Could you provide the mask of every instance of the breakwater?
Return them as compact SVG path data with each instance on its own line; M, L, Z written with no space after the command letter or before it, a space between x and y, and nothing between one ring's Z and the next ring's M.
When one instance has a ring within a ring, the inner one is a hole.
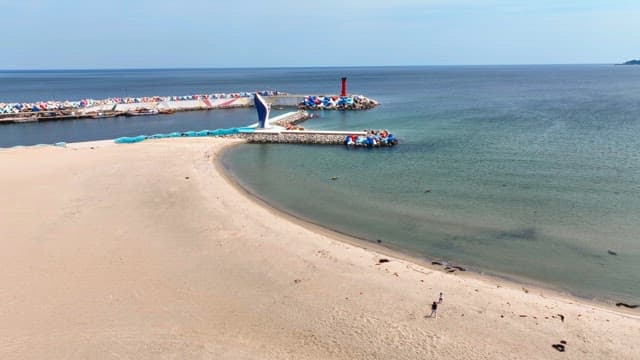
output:
M339 145L344 144L345 138L350 135L364 136L367 134L362 131L351 132L343 131L334 131L294 130L277 131L263 130L253 132L240 134L241 137L245 139L250 143L277 143L300 144L310 144Z
M46 101L30 103L0 103L0 124L47 121L89 118L100 118L122 116L153 115L169 114L179 111L193 111L253 107L253 93L246 92L227 94L218 93L181 96L164 96L113 98L99 100L87 99L76 101ZM260 91L259 93L271 107L278 108L292 107L309 110L365 110L377 106L378 102L361 95L347 96L324 96L294 95L277 91Z
M137 143L147 140L183 137L232 137L245 139L249 143L269 143L292 144L310 144L333 145L342 145L346 136L353 135L364 136L364 132L323 131L304 130L306 131L294 130L273 131L269 130L256 130L252 128L232 128L224 129L179 132L165 134L141 135L130 137L123 137L114 139L114 143L121 144Z
M13 103L0 103L0 124L88 118L101 118L128 115L145 115L168 114L178 111L188 111L222 109L253 106L253 92L241 92L237 93L218 93L177 96L165 96L131 97L98 99L84 99L76 101L48 101ZM287 93L276 91L259 91L258 94L269 98L288 97ZM279 106L285 106L286 101L281 101Z
M57 111L76 111L101 109L100 106L107 106L103 109L110 109L114 106L147 106L150 104L159 104L167 102L175 103L176 102L200 101L207 106L212 106L209 102L215 102L217 106L222 106L226 104L232 104L239 99L252 99L254 92L240 92L238 93L223 93L197 94L177 96L157 96L135 97L115 97L97 100L89 98L75 101L52 101L54 100L33 102L7 103L0 102L0 115L7 115L25 113L54 112ZM287 93L276 91L257 91L262 96L274 96L287 95Z
M379 105L378 102L363 95L345 96L326 96L308 96L304 97L303 101L298 104L298 107L302 109L313 110L364 110L371 109Z
M289 112L276 117L270 119L270 123L274 125L279 126L290 129L294 126L299 124L311 118L311 116L306 110L300 110L295 112Z
M249 143L309 144L332 145L346 145L356 147L387 147L397 144L397 139L385 130L380 132L374 131L360 131L306 130L300 127L293 126L310 118L310 114L302 109L298 111L286 113L271 119L272 128L256 128L257 124L246 127L211 130L176 132L165 134L144 135L116 138L115 142L121 144L142 142L146 140L181 137L233 137L245 139Z

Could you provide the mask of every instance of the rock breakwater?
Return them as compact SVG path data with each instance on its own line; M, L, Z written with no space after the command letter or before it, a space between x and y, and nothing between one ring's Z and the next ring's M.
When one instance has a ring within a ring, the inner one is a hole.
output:
M339 96L305 96L304 100L298 104L298 109L315 110L364 110L371 109L379 105L379 102L362 95L356 95L352 96L343 97Z
M294 130L292 131L270 132L258 131L251 133L239 134L250 143L281 143L304 144L311 144L332 145L343 144L346 134L353 134L362 135L365 133L355 132L356 133L321 131L298 131Z

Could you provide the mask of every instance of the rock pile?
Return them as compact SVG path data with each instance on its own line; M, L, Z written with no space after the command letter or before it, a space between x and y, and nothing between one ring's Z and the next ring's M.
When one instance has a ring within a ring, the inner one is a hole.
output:
M303 101L298 104L298 109L315 110L364 110L374 108L380 104L376 101L361 95L356 95L354 96L341 97L339 96L306 96Z

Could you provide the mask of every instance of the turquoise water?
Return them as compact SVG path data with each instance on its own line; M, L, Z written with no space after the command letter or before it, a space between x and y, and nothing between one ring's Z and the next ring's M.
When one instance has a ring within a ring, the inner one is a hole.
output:
M376 110L355 113L322 112L320 120L312 120L304 126L319 129L349 129L388 128L400 138L400 146L389 149L348 149L340 147L283 145L246 145L232 150L222 160L242 185L278 207L319 224L382 244L415 256L449 260L485 272L541 283L582 296L607 300L640 301L640 83L640 67L592 66L540 66L532 67L479 67L366 69L354 75L364 93L383 102Z
M590 298L640 303L640 72L640 67L599 65L574 66L535 66L211 69L39 71L0 71L0 102L101 98L119 96L182 95L195 93L275 90L304 94L334 94L340 91L340 76L347 76L350 93L364 94L383 103L374 110L359 112L323 112L304 126L319 129L352 129L387 128L400 138L400 146L388 149L348 149L338 146L243 145L226 154L223 161L240 183L277 207L333 229L352 234L419 257L450 260L480 271L537 282ZM252 108L223 111L193 112L139 119L125 118L0 125L0 146L109 139L124 136L244 126L257 120Z

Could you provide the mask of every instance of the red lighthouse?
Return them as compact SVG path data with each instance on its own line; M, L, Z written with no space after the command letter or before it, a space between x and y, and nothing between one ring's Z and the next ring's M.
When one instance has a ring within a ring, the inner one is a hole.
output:
M344 97L348 96L347 95L347 85L346 83L347 79L346 77L342 77L341 79L342 83L341 95L339 96Z

